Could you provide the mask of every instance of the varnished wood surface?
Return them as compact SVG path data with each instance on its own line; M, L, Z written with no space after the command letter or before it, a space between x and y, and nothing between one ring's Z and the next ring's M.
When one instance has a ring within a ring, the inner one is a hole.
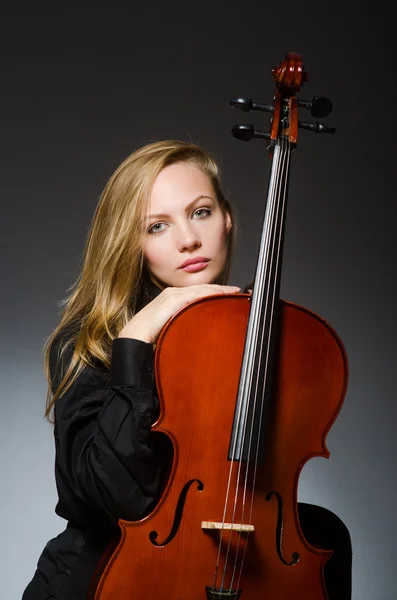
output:
M246 473L244 464L230 463L227 458L250 302L248 294L203 298L181 310L164 329L157 343L155 366L161 406L160 418L152 430L166 432L174 443L174 462L169 482L157 507L146 519L135 523L119 521L123 537L104 571L95 595L95 600L205 600L205 586L213 586L219 543L222 535L219 572L223 571L229 542L229 560L226 568L225 587L230 586L236 555L238 568L245 552L244 564L239 587L243 590L241 600L325 600L327 596L324 585L323 568L332 553L311 547L303 537L297 517L297 490L299 475L304 464L315 455L327 457L326 436L342 405L347 383L347 364L345 352L337 335L323 320L306 309L281 301L281 324L278 368L265 464L257 469L255 492L251 490L254 470L250 467L244 507L242 494ZM179 495L186 483L193 479L203 482L204 490L198 491L196 483L190 487L178 532L168 545L159 548L150 543L149 534L154 530L158 532L157 541L165 540L171 531ZM255 532L247 534L234 531L202 530L202 521L222 522L230 468L231 472L231 499L239 491L233 516L234 501L229 503L224 521L254 525ZM282 529L281 550L286 563L296 551L301 557L295 566L285 565L277 552L276 539L278 507L275 494L268 501L268 493L276 491L282 499Z

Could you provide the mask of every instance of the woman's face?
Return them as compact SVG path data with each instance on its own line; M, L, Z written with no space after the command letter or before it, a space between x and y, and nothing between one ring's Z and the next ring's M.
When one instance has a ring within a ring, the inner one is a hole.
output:
M160 173L154 183L144 226L145 232L143 247L144 256L151 275L151 280L161 288L169 286L177 287L214 282L224 269L227 256L227 234L231 227L231 217L223 214L208 176L196 166L185 161L165 167ZM186 261L196 260L203 259L193 264L185 266Z

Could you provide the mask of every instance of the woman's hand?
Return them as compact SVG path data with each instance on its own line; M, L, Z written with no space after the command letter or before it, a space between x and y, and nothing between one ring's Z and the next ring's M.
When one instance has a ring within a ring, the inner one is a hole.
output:
M133 318L129 321L119 333L118 337L126 337L141 340L148 343L155 343L161 330L168 320L180 309L187 304L199 298L211 295L223 293L228 294L239 292L241 288L234 286L211 284L202 284L193 286L179 287L169 287L164 290L141 310L135 314Z

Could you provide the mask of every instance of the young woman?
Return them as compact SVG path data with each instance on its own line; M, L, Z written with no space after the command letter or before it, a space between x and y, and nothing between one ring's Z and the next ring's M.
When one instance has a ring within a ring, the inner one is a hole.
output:
M236 225L232 207L221 193L218 165L208 152L193 144L176 141L165 141L148 145L136 151L123 162L111 177L102 194L93 218L85 249L82 270L70 296L64 302L64 311L59 325L47 341L45 348L45 369L49 385L46 416L53 421L56 450L55 471L59 499L55 512L68 521L65 531L47 543L40 557L35 574L24 593L23 600L85 600L95 569L109 544L118 537L117 519L136 520L150 512L159 496L169 458L169 446L162 436L151 435L150 428L159 413L153 371L153 346L163 326L180 308L197 298L217 293L236 293L241 288L227 285L231 264Z
M55 473L59 499L55 513L69 521L66 530L47 544L38 562L36 573L24 593L23 600L65 599L84 600L99 560L108 544L118 534L117 519L135 520L142 518L153 506L160 488L164 453L157 436L150 437L150 428L157 415L158 404L154 387L153 346L162 327L177 310L194 299L216 293L234 293L241 288L225 285L229 275L235 228L232 208L221 193L218 167L211 156L196 145L175 141L166 141L151 144L135 152L122 163L107 183L95 212L86 245L82 270L71 295L67 299L60 324L46 343L45 366L49 387L46 416L53 416L56 451Z

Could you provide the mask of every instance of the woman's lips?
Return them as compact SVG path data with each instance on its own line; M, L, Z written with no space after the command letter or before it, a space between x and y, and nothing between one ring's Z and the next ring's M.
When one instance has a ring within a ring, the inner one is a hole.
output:
M192 263L184 267L183 268L182 270L189 272L196 272L201 270L205 268L209 263L209 261L204 261L202 262Z

